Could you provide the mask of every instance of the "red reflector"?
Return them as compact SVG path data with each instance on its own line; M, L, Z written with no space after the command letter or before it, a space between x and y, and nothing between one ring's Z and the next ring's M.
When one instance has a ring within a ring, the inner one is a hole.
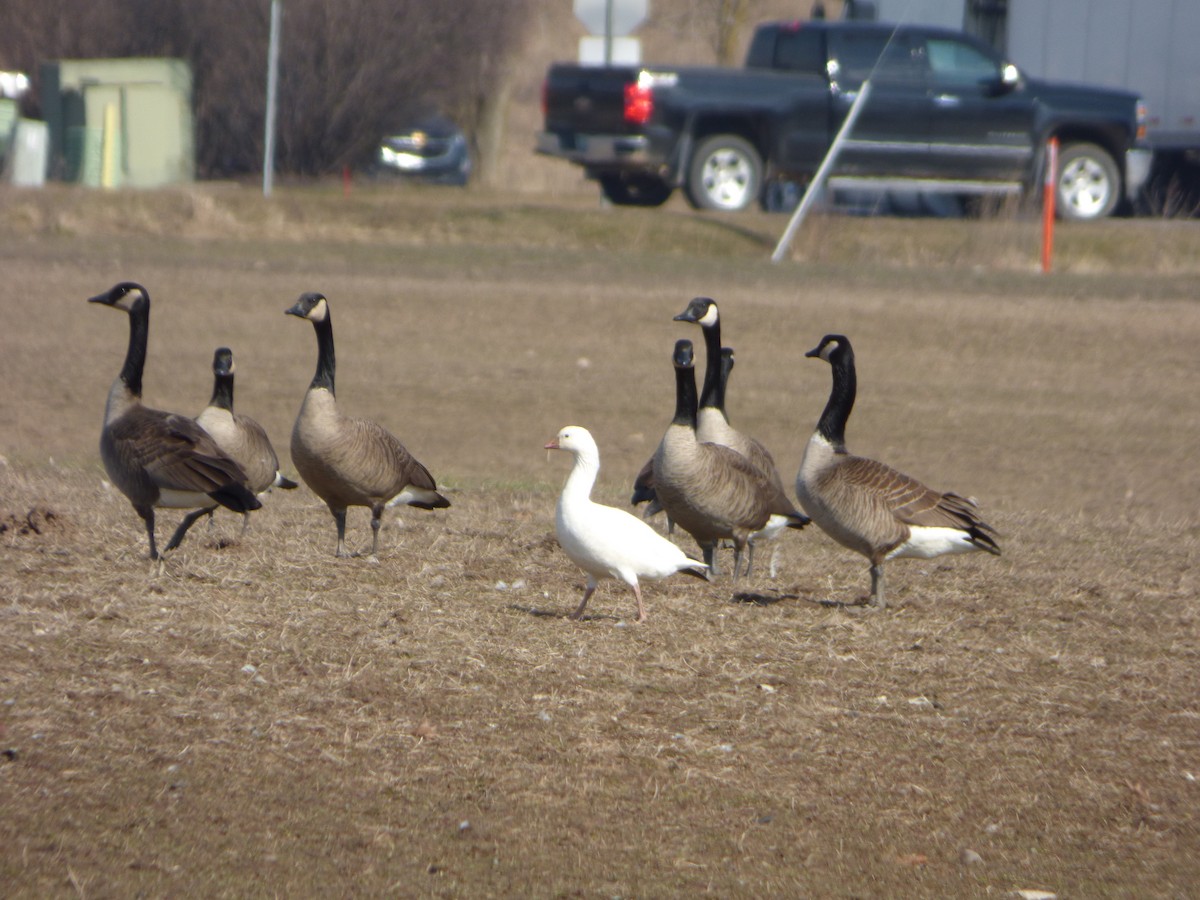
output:
M645 124L650 118L653 112L653 97L651 89L635 82L624 86L624 118L626 122L638 125Z

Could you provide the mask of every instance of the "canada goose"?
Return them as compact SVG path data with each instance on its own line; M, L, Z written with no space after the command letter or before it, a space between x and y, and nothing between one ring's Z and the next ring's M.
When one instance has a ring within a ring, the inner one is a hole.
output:
M337 524L337 557L347 557L344 541L347 507L364 505L372 510L373 542L370 558L375 561L384 507L405 504L424 509L447 508L451 503L438 492L433 476L393 435L371 420L343 415L335 400L335 354L329 302L322 293L305 293L284 313L312 321L318 341L318 364L294 425L291 440L292 461L304 482L327 504Z
M196 417L196 421L213 439L221 449L238 462L246 473L250 489L257 495L261 495L273 487L290 490L298 487L298 483L287 478L279 471L278 457L263 427L252 418L234 412L235 363L231 349L222 346L215 351L212 366L214 385L209 405ZM250 516L248 512L244 514L242 534L248 529Z
M582 600L570 618L579 620L600 579L614 578L630 586L637 601L639 623L646 619L638 578L661 579L680 571L705 579L708 569L704 563L690 558L678 547L644 522L622 510L593 502L590 496L600 468L599 450L591 434L581 426L566 426L544 447L548 450L562 450L572 454L574 462L556 506L556 531L559 542L568 557L587 573L588 578Z
M735 552L733 578L739 578L741 556L752 534L766 528L774 515L788 516L773 503L774 494L766 477L739 453L721 445L697 441L696 433L697 401L691 341L681 340L676 343L673 359L676 373L676 411L654 456L654 479L658 500L673 521L693 536L702 549L705 563L711 566L717 542L724 539L732 540ZM797 513L793 527L802 527L808 520Z
M725 409L725 386L732 367L732 350L730 350L729 368L722 373L723 354L719 309L715 301L706 297L696 297L674 320L697 324L701 327L706 349L705 375L699 402L697 422L697 436L699 440L728 446L744 456L776 485L783 495L784 487L772 455L760 441L733 428Z
M245 471L191 418L148 408L142 404L142 381L147 349L150 301L147 289L133 282L123 282L88 300L127 312L130 324L130 337L124 364L108 395L100 443L101 456L110 480L126 495L146 526L151 559L159 560L155 537L155 508L195 509L210 510L221 504L242 514L262 506L249 487ZM177 548L198 515L187 516L173 534L164 553Z
M796 481L796 494L803 508L832 538L869 559L872 582L872 605L885 608L883 561L904 557L931 558L944 554L981 550L997 555L1001 552L993 537L999 534L977 516L975 501L953 493L940 493L878 461L848 454L845 442L845 428L856 398L856 375L852 345L844 335L832 334L824 336L818 346L804 355L828 361L832 368L832 387L829 400L806 447Z

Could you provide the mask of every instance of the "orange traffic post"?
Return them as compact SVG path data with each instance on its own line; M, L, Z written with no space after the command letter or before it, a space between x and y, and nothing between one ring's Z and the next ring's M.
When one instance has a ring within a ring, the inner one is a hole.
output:
M1048 140L1044 184L1042 250L1041 263L1043 273L1047 273L1051 270L1056 212L1056 190L1059 142L1057 137L1052 137Z

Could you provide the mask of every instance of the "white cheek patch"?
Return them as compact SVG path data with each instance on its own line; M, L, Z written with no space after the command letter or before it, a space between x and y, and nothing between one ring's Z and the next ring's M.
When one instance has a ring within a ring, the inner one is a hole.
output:
M308 318L315 322L323 321L327 318L328 312L326 299L321 298L308 314Z
M719 319L718 307L714 304L709 304L707 311L704 316L697 321L702 326L710 326L716 324Z

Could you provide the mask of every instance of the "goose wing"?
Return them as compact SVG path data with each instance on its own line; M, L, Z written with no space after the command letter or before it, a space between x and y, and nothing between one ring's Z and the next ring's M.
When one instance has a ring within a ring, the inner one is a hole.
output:
M897 520L909 526L955 528L966 532L976 541L995 552L996 545L991 536L997 532L980 518L974 501L952 492L940 492L930 488L916 479L875 460L851 456L840 468L845 481L867 490L883 504Z
M437 508L450 503L437 493L436 481L428 469L407 450L398 438L374 421L360 418L347 418L342 438L343 448L353 451L342 454L342 463L352 470L352 477L368 495L385 499L395 498L400 494L413 491L429 495L425 502Z
M654 456L652 455L636 476L634 483L633 493L631 497L631 505L635 506L643 502L647 502L656 500L654 480Z
M723 512L722 518L753 531L763 527L773 511L774 500L769 479L744 456L731 448L719 444L703 443L698 446L709 457L709 465L705 470L711 474L708 488L717 508ZM781 500L789 506L785 496Z
M160 489L212 493L233 483L244 484L247 477L240 465L221 450L207 433L189 417L144 408L130 412L111 425L110 436L125 457L141 466Z

